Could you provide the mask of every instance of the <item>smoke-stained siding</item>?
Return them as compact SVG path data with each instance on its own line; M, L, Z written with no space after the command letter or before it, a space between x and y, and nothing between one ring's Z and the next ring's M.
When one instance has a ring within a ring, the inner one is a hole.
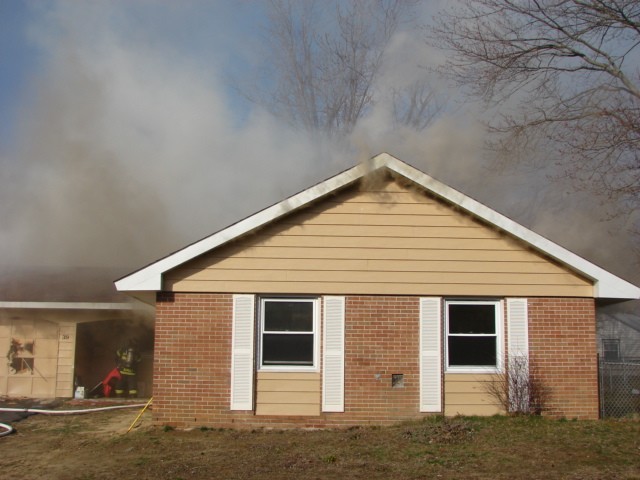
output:
M429 196L393 181L388 181L366 191L354 188L310 206L228 246L217 249L164 275L164 290L203 292L228 292L356 294L502 295L543 296L593 296L593 287L590 282L533 252L508 236Z

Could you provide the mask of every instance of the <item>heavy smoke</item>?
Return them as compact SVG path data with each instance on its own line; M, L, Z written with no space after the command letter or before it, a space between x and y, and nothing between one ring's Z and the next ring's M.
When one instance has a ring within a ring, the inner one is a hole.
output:
M456 104L454 93L432 76L434 85L450 102L424 132L393 125L389 103L381 102L357 126L346 142L338 144L285 125L254 105L245 104L228 83L230 76L248 74L259 50L239 15L253 21L260 4L228 2L60 2L34 7L31 38L41 54L41 64L23 99L16 144L0 162L0 257L5 267L28 266L118 267L124 274L384 150L572 249L634 281L634 270L627 261L609 253L631 248L625 236L610 237L609 231L617 224L596 223L601 207L587 196L570 193L566 187L549 181L548 171L526 172L516 167L496 170L482 153L485 131L475 119L483 114L477 105ZM385 69L377 88L390 90L396 83L430 75L425 66L440 61L439 54L428 48L419 35L400 30L391 43ZM427 22L431 10L421 12Z
M42 72L35 80L21 114L22 127L14 156L3 160L6 181L2 189L2 259L44 265L118 265L133 268L210 232L314 180L319 170L332 171L330 154L300 135L281 126L259 111L251 112L241 128L233 127L235 114L228 102L214 63L196 62L164 43L154 46L134 24L129 27L120 20L122 4L74 4L62 2L50 10L41 11L33 30L43 55Z

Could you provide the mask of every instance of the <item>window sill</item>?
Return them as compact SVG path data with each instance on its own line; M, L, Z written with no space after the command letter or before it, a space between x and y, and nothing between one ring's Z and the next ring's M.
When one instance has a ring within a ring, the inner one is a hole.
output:
M503 373L501 369L494 367L447 367L444 372L446 374L499 374Z
M316 367L307 367L285 366L263 366L258 368L258 373L263 372L301 373L319 373L319 369Z

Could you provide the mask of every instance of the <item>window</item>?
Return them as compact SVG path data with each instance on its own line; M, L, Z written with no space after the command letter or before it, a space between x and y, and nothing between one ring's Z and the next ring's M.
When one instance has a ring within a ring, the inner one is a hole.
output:
M602 339L603 355L605 361L612 362L616 362L620 361L620 339Z
M447 301L446 306L446 316L447 330L446 335L447 369L451 371L500 371L502 360L502 341L501 337L502 323L501 305L499 301Z
M261 330L260 367L264 369L272 368L277 369L285 368L304 369L314 369L317 364L317 300L308 298L262 298L261 303Z
M35 340L33 339L11 338L11 342L8 354L7 355L9 370L9 374L27 374L34 375L34 352Z

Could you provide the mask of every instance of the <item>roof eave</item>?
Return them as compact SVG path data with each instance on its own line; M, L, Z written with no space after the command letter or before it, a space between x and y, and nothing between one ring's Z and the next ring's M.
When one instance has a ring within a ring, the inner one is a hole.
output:
M164 273L182 264L247 233L265 225L274 220L339 189L361 178L370 167L366 164L359 164L331 178L242 220L222 230L184 248L154 263L115 282L116 290L129 292L160 291L162 287L162 277Z
M417 183L448 202L453 203L459 208L514 236L529 245L535 250L555 260L568 268L593 282L595 298L628 299L640 299L640 288L622 279L512 220L479 202L444 184L415 168L390 156L388 166L398 173Z
M466 195L446 185L415 168L386 153L382 153L331 178L261 211L233 225L182 249L150 265L115 282L117 290L140 294L146 292L162 290L162 277L164 273L221 245L237 238L299 208L352 183L361 178L369 172L385 167L405 177L446 201L497 228L521 240L535 250L564 265L571 270L593 282L595 298L626 299L640 299L640 288L618 277L519 224Z
M16 309L31 310L35 309L52 310L111 310L115 311L120 310L133 310L134 306L130 303L116 302L111 303L107 302L69 302L25 301L0 301L0 309Z

